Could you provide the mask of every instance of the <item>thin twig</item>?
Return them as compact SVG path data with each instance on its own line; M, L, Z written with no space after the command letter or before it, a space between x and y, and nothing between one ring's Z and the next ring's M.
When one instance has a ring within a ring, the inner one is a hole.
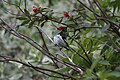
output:
M100 16L98 14L88 7L83 3L79 0L76 0L81 4L87 9L93 13L95 14L93 15Z
M70 78L74 79L72 76L63 74L64 73L60 73L56 71L48 69L40 68L41 67L36 67L29 63L29 64L16 60L15 59L6 57L7 56L0 55L0 57L4 58L4 60L0 60L0 62L10 62L11 61L19 63L24 65L25 66L29 67L37 71L44 73L49 76L60 78L64 79L65 78ZM53 76L48 74L42 71L44 71L51 72L57 74L61 76L64 76L64 78L62 77Z
M92 63L92 62L89 57L87 53L81 44L75 40L75 39L71 37L82 49L86 56L89 61L88 61L82 56L83 59L91 65ZM73 48L72 50L76 52ZM69 37L70 37L70 36L69 35ZM78 54L79 54L79 53L78 52Z
M37 43L31 39L32 38L26 37L27 36L20 34L22 33L19 33L14 30L11 31L6 28L6 27L2 26L3 28L9 31L9 32L17 37L18 37L24 40L30 44L38 50L43 53L47 56L52 59L52 58L58 62L62 64L67 66L68 67L69 67L74 70L76 71L75 67L76 67L80 68L79 66L65 62L66 61L62 61L62 60L55 57L53 56L55 55L50 54L52 55L49 55L44 52L39 48L35 45L33 44L34 43L36 44L39 45ZM85 68L81 68L83 70L85 70ZM8 27L10 27L12 29L8 24L5 24L9 26ZM4 21L1 19L0 17L1 21ZM33 43L32 44L31 42L32 41L33 42ZM30 42L29 39L31 40L31 41ZM45 51L48 53L46 50ZM13 33L14 32L16 33ZM40 47L41 47L41 46L40 45ZM44 49L43 48L43 50L44 50ZM28 39L28 40L27 40L27 39Z
M95 3L100 10L106 19L107 17L108 19L108 16L105 11L101 6L98 0L94 0Z

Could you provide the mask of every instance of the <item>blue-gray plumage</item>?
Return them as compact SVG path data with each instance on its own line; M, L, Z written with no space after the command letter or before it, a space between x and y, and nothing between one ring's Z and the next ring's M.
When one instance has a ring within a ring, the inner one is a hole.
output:
M55 46L63 47L68 48L69 47L67 43L62 37L62 36L58 34L59 35L54 36L54 42Z

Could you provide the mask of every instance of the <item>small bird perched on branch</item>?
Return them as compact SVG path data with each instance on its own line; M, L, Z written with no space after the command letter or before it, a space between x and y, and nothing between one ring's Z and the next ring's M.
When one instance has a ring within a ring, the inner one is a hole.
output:
M65 39L64 40L60 34L59 34L55 36L54 37L54 41L53 39L55 46L63 47L67 49L69 49L69 46Z

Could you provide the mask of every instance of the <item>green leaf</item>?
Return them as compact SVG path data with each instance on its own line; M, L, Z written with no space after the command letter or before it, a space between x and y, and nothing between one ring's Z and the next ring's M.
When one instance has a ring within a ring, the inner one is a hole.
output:
M109 61L105 60L100 60L99 63L103 65L110 65Z
M34 24L35 21L31 21L29 24L28 28L31 28Z
M109 78L109 72L102 70L97 73L97 74L100 79L101 80L106 80L107 78L108 76Z
M41 8L40 10L41 12L45 12L49 9L45 8Z
M92 71L97 65L100 60L101 59L97 59L93 61L91 68Z
M109 47L106 45L105 44L101 51L101 54L104 54L107 49L108 51Z
M118 12L120 9L120 0L113 0L115 1L111 1L110 6L114 7L113 8L113 11L116 11L116 8Z
M31 20L26 20L22 22L21 26L22 26L29 23L30 21Z
M64 68L60 68L55 70L55 71L64 73L65 72L66 72L70 70L70 68L66 67Z
M116 71L114 71L110 73L111 76L120 77L120 72Z
M25 14L30 14L28 10L24 9Z
M18 17L15 19L24 20L29 19L25 17Z
M73 57L73 61L75 64L82 63L82 61L78 55L76 53Z

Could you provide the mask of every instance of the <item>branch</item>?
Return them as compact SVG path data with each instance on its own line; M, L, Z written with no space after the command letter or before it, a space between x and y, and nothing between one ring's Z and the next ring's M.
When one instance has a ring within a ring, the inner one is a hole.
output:
M92 62L87 53L81 44L74 39L75 38L68 36L71 38L80 46L85 54L85 55L89 61L87 61L83 56L83 59L91 65L92 63ZM76 52L74 49L73 50ZM78 54L79 54L79 53L78 52Z
M29 67L39 72L44 73L44 74L49 76L54 77L65 79L71 78L74 79L72 76L63 74L64 73L60 73L58 72L53 70L47 69L42 68L33 66L33 65L28 62L29 64L22 62L18 60L16 60L12 58L9 57L8 59L8 56L6 56L0 55L0 57L4 59L5 60L0 60L0 62L10 62L11 61L19 63L24 65L25 66ZM44 72L45 71L57 74L61 76L63 77L53 76Z
M82 67L80 67L76 65L64 61L56 57L52 54L49 55L49 54L45 54L48 53L48 51L46 51L46 49L42 48L39 44L37 44L37 42L36 42L30 38L22 34L22 33L18 33L18 32L16 32L14 29L11 28L8 24L0 18L2 22L3 22L6 26L9 27L7 28L2 25L0 26L7 30L6 30L15 36L26 41L27 42L30 44L45 55L48 56L50 59L53 59L60 63L67 66L67 67L70 67L72 69L76 71L78 71L75 69L75 67L78 68L82 69L84 71L86 69ZM43 50L41 50L39 47L41 47ZM8 28L10 28L10 30ZM33 43L35 43L33 44ZM38 46L40 46L38 47ZM29 40L30 40L30 41ZM43 51L44 50L44 51Z
M119 26L110 20L109 21L108 16L104 10L101 6L99 2L97 1L99 0L94 0L94 1L104 16L106 18L102 19L104 18L100 19L102 20L107 24L109 24L110 22L111 26L110 28L113 30L114 34L115 32L120 38L120 32L118 30L119 27L120 28ZM96 14L97 18L98 19L102 18L97 14L96 13L97 12L95 12L84 4L79 0L76 0L81 4L87 9L93 13L94 13L95 16ZM117 26L118 28L115 27Z
M76 0L81 4L87 9L93 13L94 15L99 16L98 14L88 7L83 3L79 0Z
M107 17L108 19L108 16L105 11L101 6L99 2L97 1L99 0L94 0L95 3L100 10L106 19Z

